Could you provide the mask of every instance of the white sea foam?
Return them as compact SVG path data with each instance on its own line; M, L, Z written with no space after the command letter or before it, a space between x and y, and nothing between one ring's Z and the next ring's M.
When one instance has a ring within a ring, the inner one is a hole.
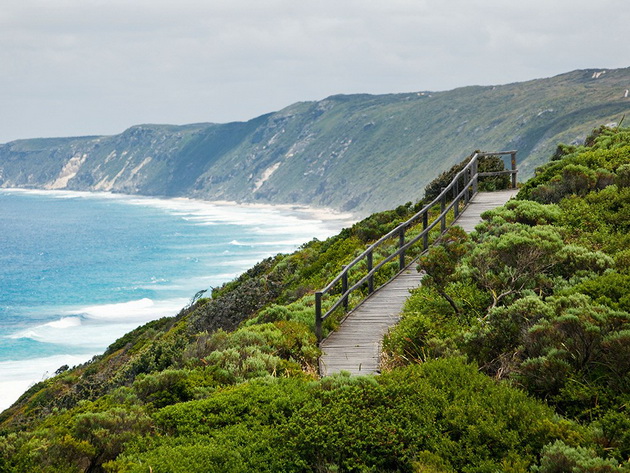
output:
M72 312L75 314L80 315L88 319L103 321L123 320L124 321L146 321L151 320L168 315L174 315L186 304L187 300L186 298L161 301L154 301L148 298L119 303L95 305L81 308Z
M85 351L85 356L62 355L28 360L0 362L0 410L8 406L31 384L41 380L45 372L53 373L62 364L74 365L86 361L95 354L100 353L116 339L143 323L165 316L174 316L190 302L190 296L198 290L211 288L232 279L245 270L265 258L279 252L291 251L308 240L327 237L352 221L352 215L302 207L258 205L239 205L227 202L211 202L188 199L165 199L98 192L83 192L59 190L0 189L0 192L30 194L62 199L105 199L124 205L135 205L160 209L181 219L189 225L233 225L243 228L234 230L232 235L227 233L223 243L193 239L189 245L181 245L182 258L196 258L200 253L213 253L218 257L210 262L202 260L201 273L207 268L207 275L172 280L158 279L136 284L138 288L149 288L167 296L165 300L145 298L123 302L66 308L54 307L48 312L46 307L37 308L39 316L48 314L49 318L41 323L8 336L12 338L28 338L41 342L68 346L68 352ZM229 243L228 259L220 255Z
M63 317L61 319L44 324L43 326L62 329L72 327L81 326L81 319L78 317Z
M39 342L94 349L95 353L103 350L116 339L143 323L166 316L174 316L189 303L190 299L181 298L156 302L150 299L146 298L138 300L115 304L106 304L90 306L69 310L70 316L28 328L9 335L10 339L28 338Z
M8 337L15 339L24 338L28 338L39 342L78 348L83 348L92 350L96 353L101 352L115 340L138 326L138 322L123 322L103 324L85 321L80 325L76 325L64 328L52 327L48 324L44 324L14 333Z
M128 198L126 202L132 204L160 208L201 225L228 224L255 226L260 226L259 229L272 227L275 229L282 226L281 232L291 234L306 234L310 237L317 236L314 232L322 236L327 236L354 220L353 216L347 213L343 214L327 209L281 205L239 204L228 202L204 201L186 198L164 199L134 196Z
M48 196L61 199L79 198L108 199L126 204L157 208L204 225L211 224L229 224L255 226L254 230L268 234L303 234L309 239L315 237L320 238L328 236L356 220L356 217L349 213L341 213L330 209L301 206L262 204L242 204L224 201L207 201L185 198L159 198L104 192L96 192L10 188L0 190L0 192L9 192Z
M20 188L7 188L5 189L0 189L0 192L29 194L34 195L43 195L47 197L62 199L81 198L108 199L124 199L128 197L123 194L116 194L104 192L73 191L67 190L28 189Z
M91 354L87 353L83 355L60 355L42 358L14 361L6 361L0 362L0 411L4 410L17 400L22 393L35 383L41 381L54 374L57 369L64 365L73 366L83 363L91 359L96 352Z

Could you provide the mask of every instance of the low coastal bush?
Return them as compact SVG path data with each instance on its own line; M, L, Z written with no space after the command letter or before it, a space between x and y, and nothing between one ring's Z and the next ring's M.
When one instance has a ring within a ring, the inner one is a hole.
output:
M313 321L314 291L321 288L372 241L411 216L419 207L409 203L367 218L326 241L313 240L292 254L270 257L212 293L212 299L200 299L173 318L160 319L130 332L88 363L62 371L31 388L0 420L0 472L190 472L194 471L373 472L621 472L630 469L630 391L630 249L630 130L599 128L584 147L564 147L523 186L517 200L483 215L484 221L470 237L453 228L418 263L427 274L423 286L410 295L400 322L385 338L383 372L380 376L354 377L343 374L317 379L318 354ZM379 282L396 271L395 261L380 277ZM332 317L324 329L330 330L338 318ZM486 183L489 187L504 185L496 180Z
M154 421L164 435L148 444L141 440L108 466L108 471L124 472L159 471L179 472L193 471L201 465L208 471L411 471L423 464L440 464L448 471L462 471L468 465L484 465L482 472L533 464L538 451L558 437L571 443L582 434L578 427L556 417L551 409L511 387L497 384L457 358L411 366L379 377L349 377L338 375L317 382L283 379L254 381L218 391L212 398L165 407L155 414ZM229 449L229 454L219 455L221 447Z

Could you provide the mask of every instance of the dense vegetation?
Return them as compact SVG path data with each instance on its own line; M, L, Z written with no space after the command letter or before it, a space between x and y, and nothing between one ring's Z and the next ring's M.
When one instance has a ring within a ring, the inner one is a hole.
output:
M336 95L316 102L301 102L245 122L218 124L203 123L183 126L139 125L113 136L21 140L0 146L0 187L27 187L119 192L133 194L194 197L203 199L311 205L349 211L362 216L394 207L405 201L422 197L422 190L437 173L446 170L475 148L493 151L517 149L521 176L531 176L535 168L546 161L558 142L583 143L589 130L603 123L618 122L624 115L630 115L630 98L623 97L630 81L630 68L611 70L578 70L554 77L507 85L466 87L444 92L422 92L376 95Z
M61 368L56 376L32 387L12 408L0 414L0 472L238 472L245 471L294 472L377 471L426 472L630 472L630 130L600 128L589 138L588 147L560 146L554 157L523 187L517 200L484 215L484 222L470 237L454 227L419 261L428 276L407 302L402 321L385 340L385 369L381 376L351 377L340 375L317 379L318 350L313 332L313 291L321 287L372 240L410 216L419 207L410 203L365 219L328 240L307 243L295 253L267 259L174 317L151 322L116 341L102 356L74 369ZM496 179L486 186L501 185Z
M455 228L446 233L441 242L420 259L420 267L427 272L423 287L415 291L408 301L403 320L385 341L391 367L420 361L461 356L478 366L480 371L543 400L559 414L585 428L584 447L609 459L610 465L627 462L630 457L630 285L630 131L602 127L592 134L588 148L560 146L552 161L538 170L537 175L523 186L517 200L484 215L484 221L470 237ZM551 471L617 471L613 468L576 466L574 470L558 468ZM580 456L565 444L556 444L556 455Z

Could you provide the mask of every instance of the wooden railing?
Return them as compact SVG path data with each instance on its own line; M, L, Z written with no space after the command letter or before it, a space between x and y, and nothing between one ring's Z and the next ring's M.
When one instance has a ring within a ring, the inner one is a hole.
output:
M516 151L505 151L503 152L484 153L478 152L474 154L468 163L441 192L435 199L423 207L420 211L369 246L366 250L354 259L325 287L315 293L315 325L318 341L322 340L322 323L336 310L342 306L348 311L350 294L366 284L368 295L374 292L374 275L388 263L398 258L398 272L403 271L407 265L405 259L406 253L418 243L425 252L429 246L429 232L439 224L441 234L446 231L448 213L453 212L453 222L459 217L461 202L465 206L478 191L478 177L511 174L511 187L516 189ZM478 173L479 158L486 156L504 156L511 155L511 169L502 171ZM378 263L374 264L374 255L377 249L385 248L386 241L398 238L397 249L384 257ZM336 287L341 283L341 294L326 312L322 314L322 298ZM365 274L349 287L349 272L365 261ZM407 232L422 221L422 231L406 242ZM440 204L440 214L429 224L429 210Z

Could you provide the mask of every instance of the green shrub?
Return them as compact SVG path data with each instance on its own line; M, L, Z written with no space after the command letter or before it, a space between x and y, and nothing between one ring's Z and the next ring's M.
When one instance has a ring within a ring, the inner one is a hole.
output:
M626 274L621 274L615 271L610 271L606 273L582 282L574 287L573 291L585 294L599 304L603 304L613 309L630 312L630 275Z
M619 188L623 188L630 187L630 164L624 164L617 169L615 182Z
M627 463L625 467L618 465L614 460L598 457L595 452L589 449L581 447L570 447L561 441L557 441L545 447L542 452L543 455L539 466L534 468L533 471L539 473L613 473L630 471L630 464Z
M151 403L157 407L161 407L175 403L187 401L192 399L194 395L194 391L192 381L190 380L191 372L187 370L165 370L155 374L141 375L137 377L133 385L134 391L142 401Z
M517 371L516 379L531 392L552 400L564 413L577 416L594 406L610 407L616 399L630 388L630 379L628 374L629 362L625 361L630 352L629 338L630 314L613 310L607 307L595 304L586 296L577 294L566 297L550 298L549 303L555 312L552 317L542 319L530 328L522 340L524 361Z
M610 456L621 462L630 460L630 413L628 410L628 402L626 401L622 410L611 410L607 412L591 426L595 429L594 437L594 441L598 449L599 456Z
M472 329L467 335L463 344L463 348L470 358L476 360L485 372L492 376L503 378L509 377L518 366L520 361L524 334L539 321L553 316L553 309L536 296L527 296L506 307L496 307L490 310L483 323Z
M411 465L429 461L446 471L499 471L503 465L510 463L532 464L536 454L552 437L552 426L557 425L552 411L509 386L501 386L477 372L476 368L455 359L445 359L413 366L382 375L378 380L378 386L367 384L345 386L339 389L313 392L314 399L299 410L287 424L289 444L315 471L335 466L342 471L410 471Z
M564 244L558 231L550 226L538 226L530 229L523 229L506 233L498 237L489 237L475 247L462 261L462 273L477 283L479 287L491 294L493 300L491 308L519 297L526 290L549 293L552 285L551 277L554 267L560 262L559 253Z
M526 200L510 200L504 205L495 209L486 211L482 215L482 219L486 221L491 221L498 218L506 222L524 224L530 226L555 224L559 219L561 213L560 209L557 205L551 204L547 205L532 201Z
M418 270L426 273L423 279L423 285L434 288L436 292L446 300L450 305L455 313L459 315L460 309L455 301L446 291L447 284L452 281L458 264L460 260L469 250L467 243L468 238L465 232L459 227L450 227L439 240L439 244L431 247L427 253L418 259Z

